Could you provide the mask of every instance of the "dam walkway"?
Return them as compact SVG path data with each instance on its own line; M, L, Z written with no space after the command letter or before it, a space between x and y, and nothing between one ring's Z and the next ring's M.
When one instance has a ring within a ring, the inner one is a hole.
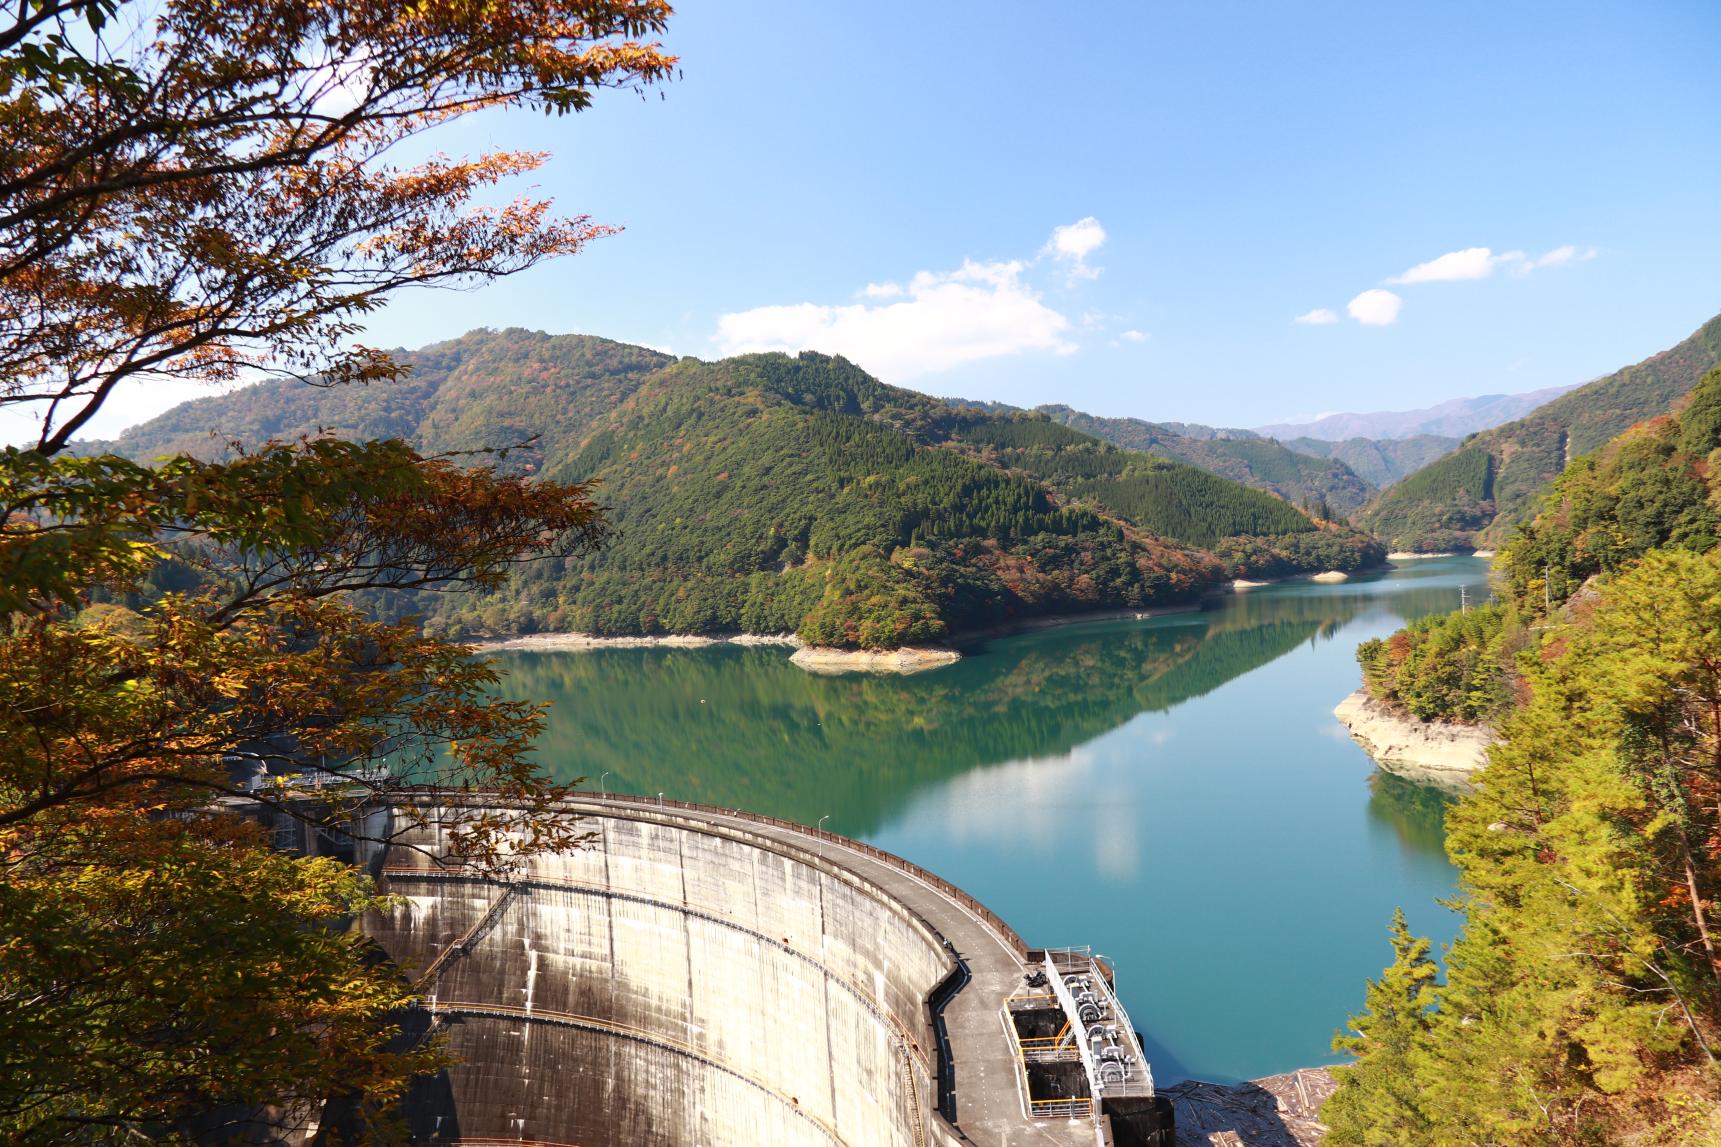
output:
M817 866L844 870L888 893L943 937L968 970L969 980L949 1001L943 1012L954 1075L955 1125L944 1132L956 1142L991 1147L1042 1145L1093 1145L1095 1130L1089 1118L1030 1119L1025 1113L1017 1054L1003 1017L1004 1003L1034 967L1029 947L1003 920L962 890L911 862L846 837L760 814L623 794L584 794L566 801L567 812L612 815L625 808L627 817L701 824L763 838ZM928 1029L926 1046L936 1046L936 1034Z

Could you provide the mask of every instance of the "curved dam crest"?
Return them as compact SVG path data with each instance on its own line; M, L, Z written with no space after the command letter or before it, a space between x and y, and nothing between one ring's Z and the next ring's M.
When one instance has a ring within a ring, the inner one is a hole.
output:
M956 968L939 935L907 908L837 867L799 859L755 833L636 808L616 813L591 804L574 808L598 835L592 848L538 857L508 886L439 871L416 858L413 849L444 856L441 834L432 828L394 848L383 872L402 906L366 929L406 970L432 968L428 1003L462 1065L416 1090L408 1104L414 1138L426 1142L498 1137L578 1143L585 1147L642 1143L923 1144L936 1078L924 1001Z
M1081 950L1035 951L984 906L930 872L859 842L756 814L614 795L566 802L562 810L592 828L591 847L531 857L504 878L451 868L441 808L396 838L380 865L396 907L366 922L365 930L426 992L417 1031L444 1033L456 1066L415 1085L406 1104L414 1142L461 1144L512 1142L610 1144L937 1144L1009 1142L1025 1131L1040 1143L1090 1144L1104 1127L1118 1144L1172 1147L1171 1100L1155 1098L1151 1071L1110 983L1110 969Z

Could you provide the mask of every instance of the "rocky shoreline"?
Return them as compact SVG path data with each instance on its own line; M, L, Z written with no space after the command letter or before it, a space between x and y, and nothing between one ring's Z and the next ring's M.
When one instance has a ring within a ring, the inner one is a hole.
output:
M1341 701L1333 713L1381 768L1408 778L1456 788L1469 788L1469 777L1487 763L1487 749L1499 739L1490 727L1423 721L1395 712L1360 689Z
M1318 1147L1327 1132L1319 1117L1322 1105L1339 1086L1331 1068L1310 1068L1233 1085L1223 1085L1191 1080L1159 1088L1176 1110L1176 1147L1213 1147L1219 1143L1243 1147Z

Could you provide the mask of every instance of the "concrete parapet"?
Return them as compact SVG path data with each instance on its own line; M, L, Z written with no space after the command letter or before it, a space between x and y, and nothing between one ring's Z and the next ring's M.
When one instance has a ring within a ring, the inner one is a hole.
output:
M366 928L409 974L433 967L427 1007L445 1029L459 1065L415 1090L408 1111L418 1141L547 1141L594 1147L628 1144L925 1144L945 1141L935 1119L937 1058L926 999L957 967L941 933L922 916L874 883L807 848L663 806L592 801L575 809L598 835L591 848L533 858L508 886L434 868L426 858L443 856L445 843L433 826L400 839L383 868L400 906Z

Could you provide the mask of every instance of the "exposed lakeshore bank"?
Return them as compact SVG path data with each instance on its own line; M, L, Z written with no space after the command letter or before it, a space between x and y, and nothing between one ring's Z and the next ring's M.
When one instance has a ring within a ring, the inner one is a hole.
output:
M1144 621L1164 616L1199 612L1215 598L1269 585L1296 582L1342 582L1357 574L1384 572L1390 567L1376 566L1346 574L1338 571L1294 574L1257 580L1237 579L1215 585L1190 602L1144 608L1101 609L1049 614L1015 619L950 635L946 644L935 646L907 646L889 650L860 650L809 645L793 633L765 634L739 633L612 636L578 632L543 633L467 641L478 653L577 651L617 648L706 648L726 644L744 646L773 646L791 649L790 661L805 670L823 674L858 672L912 674L951 664L963 658L963 650L989 640L1039 630L1082 624L1126 620Z
M1471 775L1487 764L1487 751L1499 738L1490 727L1423 721L1394 711L1359 689L1340 702L1333 712L1357 742L1381 768L1407 778L1459 789L1469 788Z
M1428 552L1410 551L1394 551L1386 554L1386 561L1417 560L1466 556L1485 559L1490 559L1496 556L1497 551L1489 549Z
M706 648L726 644L746 646L777 646L791 649L790 661L805 670L823 674L858 672L911 674L951 664L962 658L961 648L1013 634L1079 624L1120 620L1143 620L1173 614L1198 612L1210 597L1226 591L1228 586L1205 595L1197 601L1147 609L1097 610L1036 616L960 632L950 637L948 646L907 646L883 651L809 645L794 634L752 634L607 636L584 633L544 633L469 642L479 653L577 651L613 648Z

